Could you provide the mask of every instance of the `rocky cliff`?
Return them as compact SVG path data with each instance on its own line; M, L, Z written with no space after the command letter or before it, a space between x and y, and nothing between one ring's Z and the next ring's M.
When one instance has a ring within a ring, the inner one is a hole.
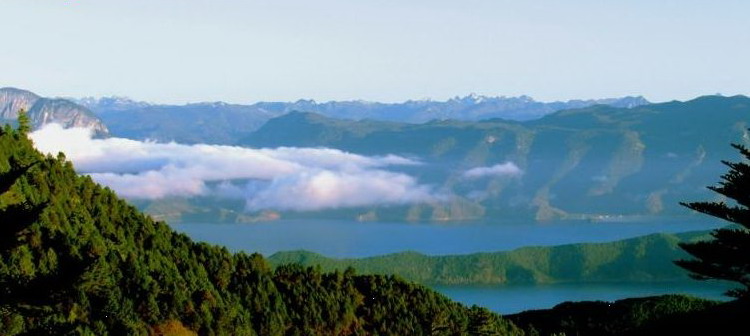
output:
M19 110L23 109L27 111L30 118L35 129L50 123L57 123L61 124L65 127L83 127L92 129L97 136L106 136L110 133L107 128L101 120L88 109L71 101L63 99L43 98L29 91L13 88L0 88L0 121L11 121L16 120Z

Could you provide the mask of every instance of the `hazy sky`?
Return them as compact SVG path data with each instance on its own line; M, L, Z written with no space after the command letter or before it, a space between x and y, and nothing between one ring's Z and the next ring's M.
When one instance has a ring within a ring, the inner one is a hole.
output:
M541 100L643 95L652 100L688 99L703 94L750 94L750 1L642 0L616 1L444 0L271 0L267 1L219 0L1 0L0 5L2 40L0 44L0 86L16 86L51 96L125 95L140 100L174 103L221 100L230 102L283 101L312 98L320 101L358 99L386 101L427 98L442 99L473 92L488 95L530 95Z

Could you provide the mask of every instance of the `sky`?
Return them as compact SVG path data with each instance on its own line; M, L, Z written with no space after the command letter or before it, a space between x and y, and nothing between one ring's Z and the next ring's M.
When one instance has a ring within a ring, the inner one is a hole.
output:
M0 85L27 89L44 96L126 96L139 100L161 103L220 101L236 103L314 99L318 101L358 99L389 102L426 98L440 100L471 93L492 96L529 95L542 101L641 95L653 101L684 100L707 94L750 94L750 1L646 0L617 1L601 0L540 1L468 0L457 1L435 0L280 0L266 1L232 0L2 0L0 26L4 32L0 49Z

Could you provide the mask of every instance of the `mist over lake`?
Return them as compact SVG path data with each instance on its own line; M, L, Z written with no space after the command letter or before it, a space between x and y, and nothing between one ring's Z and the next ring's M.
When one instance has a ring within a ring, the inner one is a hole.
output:
M54 335L253 336L515 336L750 335L750 65L750 1L345 1L341 0L221 1L110 0L46 1L0 0L2 36L0 84L0 336Z

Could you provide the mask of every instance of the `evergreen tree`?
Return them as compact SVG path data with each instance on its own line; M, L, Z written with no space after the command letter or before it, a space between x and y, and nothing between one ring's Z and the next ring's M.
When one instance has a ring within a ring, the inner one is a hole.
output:
M750 152L744 145L732 144L744 156L744 160L740 162L721 161L729 167L729 171L721 177L722 181L716 186L710 186L709 189L731 200L729 204L723 201L717 202L702 202L680 203L690 209L728 221L736 225L714 230L711 234L714 239L690 243L681 243L681 247L695 258L691 260L677 260L676 264L690 271L692 277L700 280L717 279L739 283L743 287L729 291L727 295L745 300L750 299L750 163Z
M29 123L21 113L19 130L8 127L0 128L0 336L34 335L205 335L209 336L306 335L467 335L473 311L425 287L407 282L392 276L358 275L352 270L327 273L316 267L289 265L273 269L260 254L232 254L226 248L196 242L147 216L106 188L96 185L90 177L79 176L63 155L45 156L35 150L27 135ZM493 335L522 335L523 331L497 314L482 311L482 316L473 319L481 331Z
M31 129L31 121L27 113L24 109L22 109L18 111L18 129L20 133L25 135L29 133Z

